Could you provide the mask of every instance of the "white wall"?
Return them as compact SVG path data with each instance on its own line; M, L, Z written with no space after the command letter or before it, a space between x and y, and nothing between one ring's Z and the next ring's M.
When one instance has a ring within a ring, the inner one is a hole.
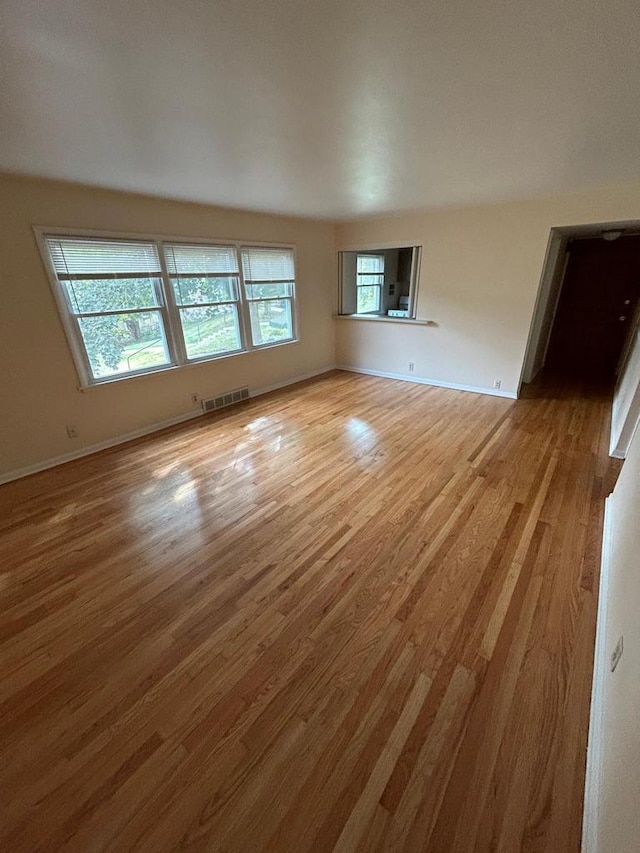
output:
M190 395L210 396L243 385L259 389L327 368L334 362L334 335L333 320L335 285L334 229L331 223L252 213L101 190L69 184L0 175L0 480L22 469L185 415L194 410ZM182 237L292 243L296 245L299 342L109 384L78 392L78 380L31 226L35 225L166 235ZM65 428L67 424L77 425L80 438L69 440Z
M550 240L537 302L534 311L534 316L521 380L528 383L532 381L544 365L547 351L564 278L568 257L566 250L567 240L555 232Z
M337 250L380 245L423 245L417 317L436 321L433 327L367 323L355 320L336 323L336 362L341 365L408 376L408 361L415 361L415 378L487 389L499 378L505 392L517 393L551 229L564 226L637 220L640 214L640 185L620 185L590 192L542 198L534 200L368 219L339 223L336 233Z
M618 482L608 504L608 529L605 545L601 591L607 590L599 611L598 642L603 654L596 656L594 678L594 701L599 705L593 709L589 746L590 783L596 782L595 788L587 788L586 817L598 815L593 830L585 840L593 842L584 853L636 853L640 848L640 520L640 433L635 433ZM624 637L624 652L614 673L610 672L609 659L620 635ZM600 760L593 766L593 755Z

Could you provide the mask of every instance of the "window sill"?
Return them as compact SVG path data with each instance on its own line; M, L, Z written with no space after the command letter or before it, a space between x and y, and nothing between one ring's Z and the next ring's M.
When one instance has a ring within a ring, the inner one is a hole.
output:
M433 326L437 325L434 320L391 317L384 315L350 314L339 314L334 316L335 319L343 321L365 321L381 323L393 323L409 325L429 326Z
M117 383L130 381L199 367L232 358L244 356L298 343L299 339L295 338L290 340L256 346L246 349L190 361L182 364L175 364L165 365L134 373L119 375L98 380L87 385L81 384L77 386L77 390L83 393Z

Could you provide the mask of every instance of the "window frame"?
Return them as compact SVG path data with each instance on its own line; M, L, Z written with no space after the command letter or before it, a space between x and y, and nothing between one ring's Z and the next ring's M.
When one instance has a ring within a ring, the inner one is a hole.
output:
M254 248L284 248L280 246L269 246L262 244L244 242L239 250L242 278L242 285L246 306L246 322L248 337L254 350L261 350L268 347L278 345L278 342L270 341L256 344L254 340L253 327L251 316L251 304L274 302L289 301L291 318L291 337L281 340L282 344L297 340L296 293L296 258L293 254L294 267L294 276L292 280L288 279L264 281L245 279L242 258L243 249L250 250ZM279 284L291 285L291 296L249 298L246 287L248 282L249 287L262 285Z
M232 240L186 237L182 235L156 234L41 226L37 225L33 230L79 381L79 390L86 390L115 382L124 381L141 376L192 367L206 362L235 357L270 348L298 343L298 304L297 295L298 271L296 245L289 243L266 242L250 240ZM93 374L77 318L69 305L67 295L55 269L47 243L47 238L89 239L154 243L159 256L161 272L159 279L164 304L157 307L162 319L167 348L170 358L169 363L97 378ZM188 359L181 321L164 252L165 245L218 246L233 249L237 258L238 270L238 320L241 349ZM294 281L291 299L292 307L292 337L285 340L253 345L249 311L242 266L242 248L270 248L290 251L293 257Z
M237 278L237 300L213 303L193 303L189 305L183 305L176 300L172 279L182 275L172 276L168 269L165 248L173 246L220 246L226 248L233 248L238 262L238 246L230 242L226 242L171 240L165 237L159 242L162 248L161 257L163 272L166 276L165 287L168 291L170 324L180 331L177 342L179 359L178 366L185 366L215 359L234 356L247 351L246 342L248 341L242 304L244 285L240 268L236 274L224 274L220 277L232 277ZM238 329L241 348L214 354L206 354L202 356L189 357L180 314L181 308L198 307L210 307L232 303L237 308Z
M345 244L337 248L337 276L338 280L336 316L342 318L360 319L364 321L375 319L397 322L422 324L426 322L417 317L418 299L421 283L422 269L423 243L419 240L404 240L389 242L384 241L372 244ZM354 311L344 310L346 289L344 279L345 255L372 254L377 254L396 249L400 250L407 249L412 249L412 260L410 276L409 313L406 318L388 317L384 314L378 315L372 313L360 314Z
M366 252L363 251L356 254L356 279L355 283L356 291L356 313L363 314L379 314L382 309L382 299L385 282L385 255L380 253ZM359 299L359 290L364 287L376 287L378 291L377 306L374 310L366 312L360 312L357 310ZM382 260L382 272L359 272L358 265L360 258L376 258ZM360 284L360 276L375 276L373 275L382 277L381 283L377 284Z

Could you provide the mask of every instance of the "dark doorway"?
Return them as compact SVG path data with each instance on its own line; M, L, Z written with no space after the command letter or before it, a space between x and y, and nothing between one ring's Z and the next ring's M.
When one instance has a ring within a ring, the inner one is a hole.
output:
M578 239L570 241L568 248L569 255L564 281L550 340L546 362L546 373L558 376L595 380L599 382L613 382L617 365L629 330L640 294L640 236L623 237L610 242L600 238Z

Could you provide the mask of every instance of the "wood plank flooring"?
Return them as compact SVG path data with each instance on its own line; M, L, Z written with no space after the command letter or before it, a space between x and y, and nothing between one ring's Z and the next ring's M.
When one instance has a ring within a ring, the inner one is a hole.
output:
M7 851L271 851L384 851L573 853L579 849L603 503L618 468L607 456L609 397L544 386L515 401L337 372L232 409L0 488L0 850Z

